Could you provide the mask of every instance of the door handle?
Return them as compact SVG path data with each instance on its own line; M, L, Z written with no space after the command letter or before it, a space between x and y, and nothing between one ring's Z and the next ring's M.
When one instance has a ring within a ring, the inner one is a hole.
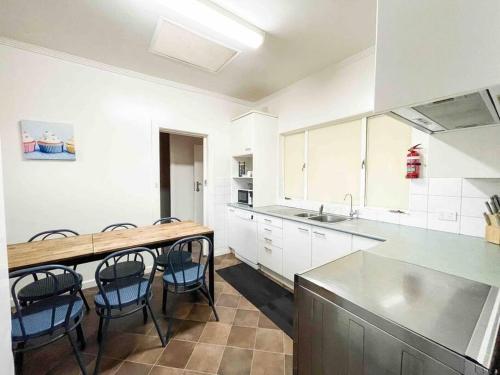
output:
M195 184L195 191L198 192L200 191L200 186L202 183L198 181L196 181Z
M313 233L322 237L324 237L327 235L325 233L317 232L318 231L313 231Z

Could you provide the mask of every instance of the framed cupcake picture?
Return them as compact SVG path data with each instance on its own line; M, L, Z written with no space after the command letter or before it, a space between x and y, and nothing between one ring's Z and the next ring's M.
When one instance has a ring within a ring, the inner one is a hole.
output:
M21 128L21 139L24 158L30 160L76 160L76 148L74 140L74 132L72 124L23 120L20 122Z

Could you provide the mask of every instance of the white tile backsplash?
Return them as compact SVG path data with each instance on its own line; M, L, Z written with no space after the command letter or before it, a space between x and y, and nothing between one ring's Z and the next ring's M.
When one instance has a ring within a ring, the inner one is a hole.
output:
M462 216L460 226L460 234L475 236L479 237L483 237L485 233L485 223L484 218Z
M465 216L474 217L483 217L482 213L486 210L485 203L485 198L480 198L462 197L461 210L461 215Z
M448 196L429 196L428 203L428 212L432 213L447 212L454 212L458 214L460 213L460 207L461 201L460 197Z
M410 211L427 211L428 207L428 197L427 195L423 195L411 194L410 196L409 203L409 207Z
M427 212L423 212L411 211L409 212L401 215L400 220L400 224L403 225L416 227L423 228L427 228Z
M410 194L415 195L415 194L422 195L427 195L428 193L429 183L429 179L425 178L422 178L418 179L412 179L410 182Z
M459 220L453 221L444 221L439 219L438 214L439 213L428 213L428 229L430 229L448 232L455 233L459 233L460 225L460 224Z
M445 196L460 197L462 193L462 178L429 178L429 195Z

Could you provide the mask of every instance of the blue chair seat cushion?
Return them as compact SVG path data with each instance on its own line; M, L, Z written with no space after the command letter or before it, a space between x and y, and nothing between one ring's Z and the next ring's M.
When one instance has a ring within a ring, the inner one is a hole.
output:
M51 277L45 277L35 281L33 281L18 291L18 299L21 301L34 301L43 299L54 295L54 279ZM75 280L73 274L67 272L55 275L58 282L57 294L61 294L66 292L73 288L75 284ZM82 281L82 275L77 273L80 286Z
M20 313L12 314L11 318L12 328L12 339L15 341L24 341L19 314L21 316L25 331L27 337L36 337L44 335L59 328L63 327L66 321L66 316L71 302L73 302L70 318L72 322L68 328L74 324L74 320L82 315L83 311L83 302L80 297L68 295L53 296L33 303L22 309ZM52 316L55 306L54 323L52 326Z
M192 285L200 282L204 279L204 275L203 271L204 265L202 264L191 262L187 262L180 266L174 267L174 271L170 267L166 269L163 278L164 282L168 284Z
M163 268L165 268L169 265L168 254L168 250L160 254L156 259L157 265ZM192 258L192 254L186 251L182 251L181 256L181 260L184 264L185 263L191 262ZM172 260L172 264L176 261Z
M107 284L103 287L105 295L111 308L118 308L126 306L143 301L151 296L151 289L148 297L146 296L149 280L142 278L135 278L131 279L118 280ZM105 299L101 293L99 293L94 297L95 304L99 307L107 307Z
M139 276L144 274L145 267L143 262L139 261L131 261L133 260L116 263L112 265L105 268L99 273L99 277L101 281L108 282L112 281L118 278L125 278L135 276Z

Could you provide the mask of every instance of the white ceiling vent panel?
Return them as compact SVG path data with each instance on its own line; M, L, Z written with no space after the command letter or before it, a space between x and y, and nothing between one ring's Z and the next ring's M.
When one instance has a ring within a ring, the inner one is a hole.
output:
M220 43L200 35L188 29L170 21L162 18L158 23L155 34L152 41L150 51L153 53L214 73L219 71L239 53L239 51L225 46Z

